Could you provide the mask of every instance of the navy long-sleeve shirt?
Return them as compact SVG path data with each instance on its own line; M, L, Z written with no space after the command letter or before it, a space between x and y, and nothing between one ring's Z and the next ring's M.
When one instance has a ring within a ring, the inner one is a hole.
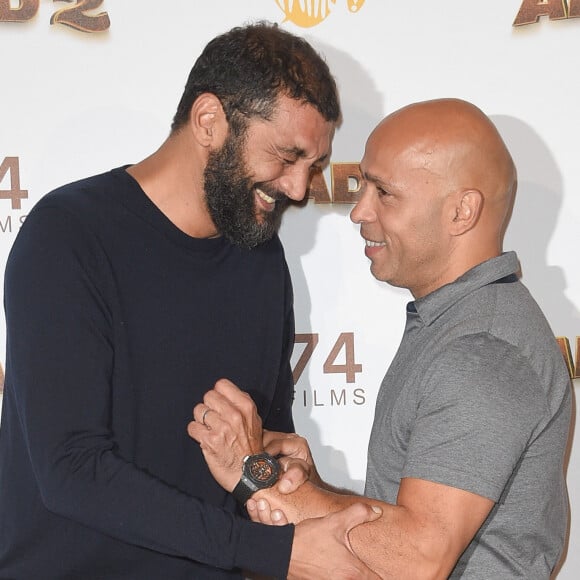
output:
M221 376L228 378L251 394L268 429L293 431L291 412L293 388L289 359L294 337L291 284L278 237L252 250L239 249L223 238L194 239L180 231L164 216L123 168L119 169L66 186L44 197L30 213L16 239L7 264L4 292L7 323L6 378L0 432L0 578L23 579L172 579L233 578L244 569L283 578L287 572L294 527L268 527L253 523L238 515L234 499L212 479L198 446L185 432L194 407Z

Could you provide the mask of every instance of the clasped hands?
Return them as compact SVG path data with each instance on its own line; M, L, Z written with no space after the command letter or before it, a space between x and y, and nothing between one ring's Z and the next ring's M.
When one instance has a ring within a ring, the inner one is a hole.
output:
M193 411L194 420L189 423L187 429L190 436L198 442L212 475L224 489L231 492L240 480L244 457L265 451L279 458L282 470L278 483L272 488L258 491L246 504L249 516L255 521L267 524L283 525L289 522L296 524L288 578L294 580L313 578L333 580L344 579L368 580L379 578L355 554L349 540L349 532L358 525L377 520L381 514L380 509L358 501L345 507L329 502L317 503L311 491L320 492L321 481L317 473L307 441L295 434L271 432L262 429L262 423L252 398L227 379L220 379ZM294 498L301 496L297 502L280 501L285 508L281 511L273 502L281 498ZM303 509L296 508L299 503Z
M217 381L214 389L207 392L202 403L198 404L193 411L194 420L188 424L188 434L198 442L212 474L218 483L225 489L231 492L241 478L243 457L265 451L274 456L278 457L282 470L276 489L280 494L289 494L295 492L302 484L308 480L315 484L320 482L308 444L305 439L293 433L281 433L264 430L254 402L248 394L242 391L233 383L225 378ZM246 507L250 516L254 521L273 524L284 524L288 522L286 516L278 509L270 515L269 505L262 498L259 511L256 500L250 499Z

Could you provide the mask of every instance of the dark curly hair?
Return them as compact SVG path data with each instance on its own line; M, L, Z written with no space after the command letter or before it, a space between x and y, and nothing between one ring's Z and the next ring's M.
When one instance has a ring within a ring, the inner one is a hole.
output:
M204 92L215 94L220 100L228 121L234 130L242 130L250 117L269 119L275 110L278 97L284 95L310 105L317 109L326 121L339 122L340 108L335 81L326 63L307 41L288 32L269 22L260 22L235 28L211 40L193 66L171 126L172 133L187 124L192 104Z

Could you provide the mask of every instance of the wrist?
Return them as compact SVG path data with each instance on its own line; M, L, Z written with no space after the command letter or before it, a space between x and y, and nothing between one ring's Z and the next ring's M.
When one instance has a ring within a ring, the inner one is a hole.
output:
M232 493L238 502L243 505L259 490L270 488L275 485L278 480L281 471L279 462L276 458L265 452L249 455L244 458L242 467L242 471L240 479L233 489Z

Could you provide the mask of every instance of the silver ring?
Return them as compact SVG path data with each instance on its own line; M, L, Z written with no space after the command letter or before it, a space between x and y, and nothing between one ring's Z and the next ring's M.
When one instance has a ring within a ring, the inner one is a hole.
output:
M206 408L202 415L202 417L201 421L204 426L207 426L205 422L205 418L208 412L212 410L210 408Z

